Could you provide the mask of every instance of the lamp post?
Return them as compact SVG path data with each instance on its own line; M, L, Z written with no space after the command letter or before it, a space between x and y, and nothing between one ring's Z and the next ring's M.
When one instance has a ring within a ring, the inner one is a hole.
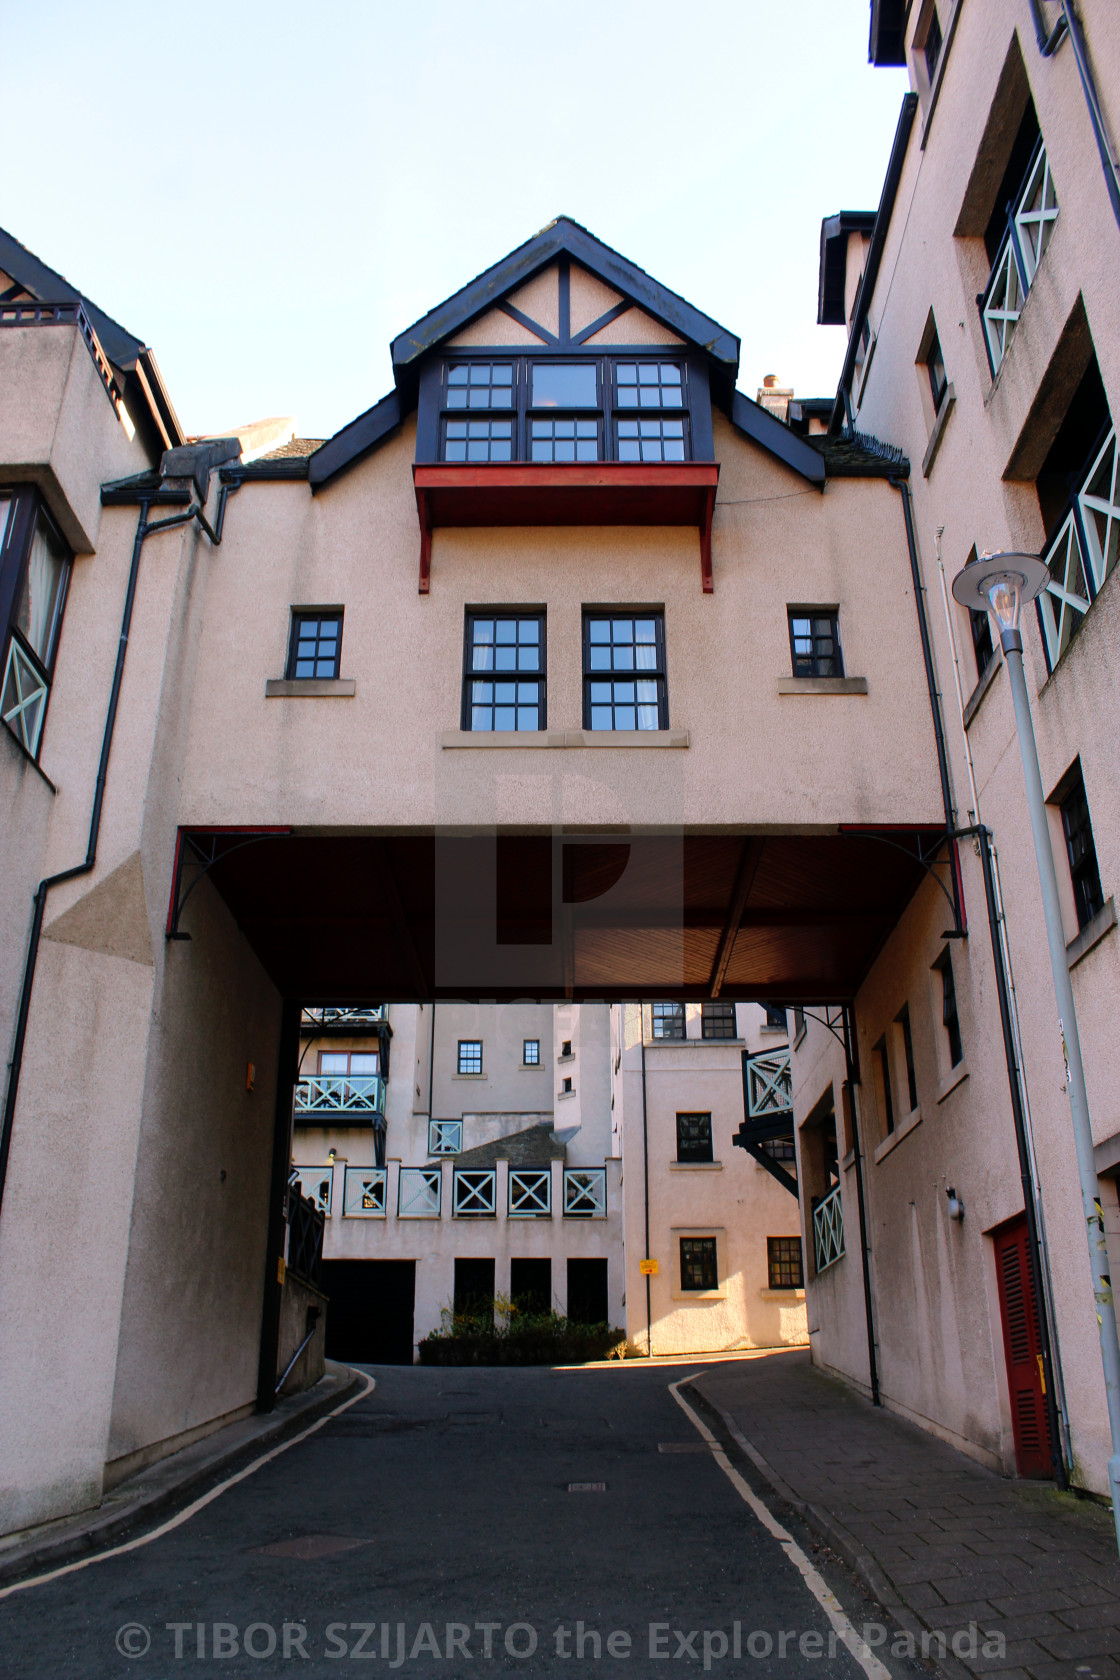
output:
M990 611L997 620L1011 688L1043 905L1067 1079L1067 1085L1099 1329L1112 1447L1108 1471L1118 1543L1120 1547L1120 1350L1100 1204L1084 1072L1048 821L1025 679L1020 628L1021 606L1041 593L1049 579L1049 570L1038 556L1013 552L984 555L966 565L953 582L952 591L958 602L975 610Z

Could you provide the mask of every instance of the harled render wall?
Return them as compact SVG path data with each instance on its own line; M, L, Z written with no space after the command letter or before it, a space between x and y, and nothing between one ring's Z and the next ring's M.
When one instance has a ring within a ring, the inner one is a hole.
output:
M1069 41L1048 61L1037 50L1027 0L961 6L932 118L923 92L869 317L877 342L856 424L907 452L958 814L969 821L971 756L979 807L999 850L1057 1313L1058 1343L1073 1442L1075 1482L1101 1492L1110 1449L1098 1341L1055 1006L1009 688L1000 656L986 686L977 682L967 612L948 602L969 724L962 728L950 638L937 564L937 530L949 582L973 549L1040 548L1046 536L1033 480L1080 375L1063 371L1073 324L1082 306L1114 421L1120 417L1120 307L1114 278L1120 242ZM940 952L948 907L936 889L926 888L895 931L856 1000L866 1084L861 1091L884 1394L928 1426L1015 1471L991 1231L1023 1208L979 862L967 844L960 854L970 937L952 945L968 1077L947 1092L935 1057L940 1001L929 965ZM1120 884L1120 792L1115 739L1115 674L1120 662L1120 573L1113 571L1057 669L1048 677L1034 608L1023 613L1026 673L1047 796L1080 756L1106 903ZM990 376L975 300L990 272L970 194L986 163L984 134L1000 117L1002 93L1017 80L1033 98L1056 184L1060 215L998 374ZM1120 935L1108 927L1072 969L1095 1141L1120 1138L1120 1052L1114 1026L1120 983ZM885 1151L866 1054L907 998L915 1021L921 1122ZM816 1357L861 1381L866 1378L866 1338L856 1302L854 1226L849 1222L849 1255L808 1291ZM1087 1L1079 10L1112 133L1120 110L1120 59L1111 7ZM955 397L930 458L933 419L925 367L915 363L932 309ZM811 1026L797 1067L799 1121L815 1101L820 1081L810 1070L819 1053L841 1079L834 1049L817 1050ZM1052 830L1069 940L1078 932L1057 812ZM1117 1180L1099 1180L1108 1227L1118 1228ZM945 1189L952 1184L965 1200L963 1224L947 1221ZM853 1202L850 1171L843 1175L846 1217Z
M697 533L684 528L460 529L435 532L431 595L417 595L419 532L412 486L413 424L314 497L305 484L248 483L230 505L221 562L211 575L182 795L182 820L392 828L439 823L769 825L936 821L941 813L899 497L882 481L839 481L820 492L716 419L716 450L723 464L714 535L715 594L702 594ZM548 606L549 730L579 730L582 722L581 610L584 603L664 604L671 732L687 730L689 745L634 748L447 745L459 735L464 604L529 602ZM357 684L352 698L265 698L265 682L283 673L292 604L344 603L341 675ZM786 602L840 602L847 672L868 678L868 695L778 695L779 681L790 674Z

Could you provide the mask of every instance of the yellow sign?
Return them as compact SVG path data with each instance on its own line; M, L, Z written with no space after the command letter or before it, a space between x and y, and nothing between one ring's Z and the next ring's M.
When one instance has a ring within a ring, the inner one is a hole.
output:
M659 1274L659 1264L657 1259L645 1258L640 1261L640 1272L642 1275L655 1276Z
M277 1266L277 1280L279 1284L284 1285L286 1281L286 1264L284 1256L279 1256Z

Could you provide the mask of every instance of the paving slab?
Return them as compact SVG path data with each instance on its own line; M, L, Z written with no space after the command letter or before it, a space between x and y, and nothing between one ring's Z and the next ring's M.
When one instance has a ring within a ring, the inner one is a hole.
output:
M951 1673L1017 1680L1120 1680L1120 1569L1111 1512L1102 1505L1044 1484L1003 1478L886 1408L875 1408L853 1389L814 1368L806 1351L785 1351L706 1369L694 1381L693 1388L720 1416L739 1449L859 1573L888 1611L910 1613L924 1629L947 1638L971 1626L1002 1641L1000 1655L962 1650L944 1665Z

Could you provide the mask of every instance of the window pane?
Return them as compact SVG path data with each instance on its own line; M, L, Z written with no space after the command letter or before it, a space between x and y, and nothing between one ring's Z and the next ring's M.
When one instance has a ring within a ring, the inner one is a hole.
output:
M513 364L496 364L476 363L449 367L447 379L446 407L452 409L508 408L513 406Z
M513 447L513 421L508 419L495 420L473 419L467 420L446 420L444 427L444 460L451 462L476 461L508 461L512 459Z
M597 421L580 421L560 419L534 419L530 422L530 451L532 460L546 462L596 461L599 457L599 429Z
M41 514L33 535L27 573L17 610L16 623L44 667L49 667L60 600L68 562L68 553ZM0 538L4 531L0 523Z
M616 379L617 407L663 408L683 406L682 371L679 364L657 362L639 364L625 363L616 365ZM626 433L633 437L637 433Z
M300 615L293 617L292 648L288 676L296 678L316 678L335 679L339 673L342 620L340 614L326 615Z
M594 408L598 406L596 364L564 364L534 363L532 369L532 385L531 406L536 407L569 408Z

